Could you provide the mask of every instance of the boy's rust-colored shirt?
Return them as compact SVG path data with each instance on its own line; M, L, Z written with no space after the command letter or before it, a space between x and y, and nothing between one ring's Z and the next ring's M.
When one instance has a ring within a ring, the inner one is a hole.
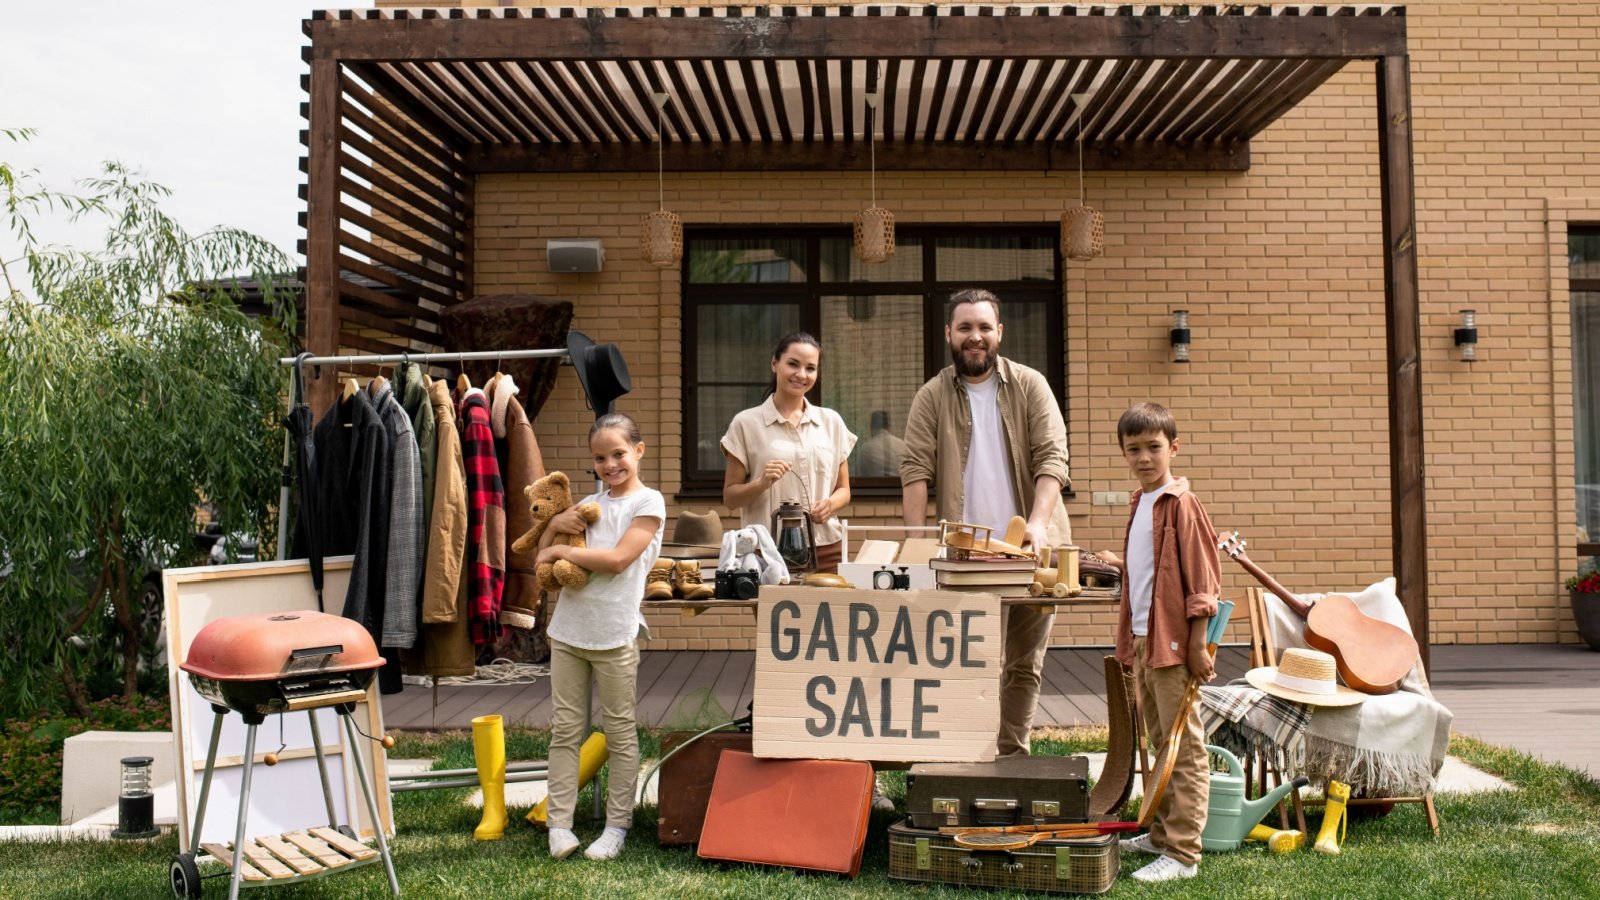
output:
M1187 478L1177 478L1156 501L1151 511L1155 573L1149 625L1147 632L1147 668L1160 668L1186 664L1190 619L1215 615L1220 587L1220 572L1214 527L1197 496L1190 492ZM1115 656L1125 667L1134 665L1134 638L1131 627L1130 580L1124 570ZM1127 539L1142 491L1135 491L1131 498L1122 556L1127 559Z

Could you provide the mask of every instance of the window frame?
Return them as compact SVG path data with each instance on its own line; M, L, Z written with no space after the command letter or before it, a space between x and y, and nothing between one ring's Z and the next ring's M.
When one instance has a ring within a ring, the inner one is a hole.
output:
M1569 317L1576 315L1576 308L1570 298L1577 293L1600 293L1600 279L1580 279L1571 277L1571 254L1572 238L1581 236L1592 237L1600 236L1600 223L1590 222L1570 222L1567 228L1569 271L1568 277ZM1600 556L1600 541L1592 533L1588 542L1576 541L1576 550L1579 558ZM1574 445L1577 440L1577 429L1581 427L1579 409L1573 408ZM1578 502L1577 490L1578 470L1576 459L1576 446L1574 446L1574 490L1575 506ZM1578 343L1578 335L1573 328L1570 352L1575 356ZM1576 378L1576 361L1574 357L1574 378ZM1581 509L1572 509L1573 514Z
M799 305L801 329L816 335L826 349L829 337L821 333L822 297L878 295L921 295L925 323L943 323L948 296L961 288L984 287L997 293L1004 307L1009 299L1024 297L1045 307L1047 330L1047 364L1042 370L1065 419L1066 339L1064 317L1064 265L1059 250L1059 225L1050 224L973 223L957 224L899 225L897 236L920 238L924 279L917 281L821 282L821 243L824 238L851 238L848 226L691 226L685 228L685 251L680 268L682 361L680 367L684 419L679 498L691 499L720 498L723 474L713 476L698 468L699 388L717 383L700 384L692 371L699 357L697 332L702 307L749 304L752 290L774 305ZM734 284L690 283L689 276L690 249L696 241L734 238L804 239L806 243L805 281ZM1042 237L1051 249L1052 276L1049 280L975 281L937 281L937 243L941 237ZM933 377L950 362L941 328L923 328L923 380ZM852 494L863 499L900 497L899 480L891 476L851 477ZM828 371L825 362L808 399L819 405Z

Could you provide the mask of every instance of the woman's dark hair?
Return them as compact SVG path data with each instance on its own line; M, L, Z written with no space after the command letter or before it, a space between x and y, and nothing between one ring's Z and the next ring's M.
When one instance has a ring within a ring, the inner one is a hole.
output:
M622 430L630 444L638 444L642 442L642 436L638 425L635 420L626 414L613 412L604 415L597 418L589 430L589 437L591 441L595 434L605 429L614 428Z
M802 331L797 331L784 336L779 342L772 355L772 360L777 361L781 359L785 351L796 342L816 347L820 358L821 349L819 341L809 333ZM774 373L763 395L763 400L775 394L777 381L776 373Z

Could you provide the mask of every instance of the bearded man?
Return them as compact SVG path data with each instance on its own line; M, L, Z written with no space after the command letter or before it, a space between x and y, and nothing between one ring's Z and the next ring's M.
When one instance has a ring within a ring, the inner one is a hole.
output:
M919 389L907 418L901 467L904 523L908 525L925 525L930 482L937 488L938 518L986 526L1002 535L1014 515L1026 518L1025 543L1036 550L1071 543L1070 525L1059 496L1068 479L1066 436L1062 414L1043 374L998 355L1003 335L998 297L984 289L969 289L956 292L949 301L945 334L953 363ZM1026 754L1053 617L1027 607L1010 607L1005 630L998 751L1002 755Z

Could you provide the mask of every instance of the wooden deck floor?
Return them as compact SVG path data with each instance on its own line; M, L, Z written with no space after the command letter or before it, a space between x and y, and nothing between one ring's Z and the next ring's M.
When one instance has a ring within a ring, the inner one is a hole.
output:
M752 697L754 653L750 651L643 651L637 683L637 719L655 728L694 718L694 711L708 696L723 710L742 712ZM473 716L499 712L509 724L547 728L551 709L548 678L529 685L501 686L441 685L436 708L431 688L409 686L401 694L384 698L384 721L389 729L468 729ZM1106 717L1103 657L1111 651L1105 648L1055 648L1048 652L1035 725L1105 724ZM1219 678L1238 678L1247 667L1244 648L1223 648L1219 653Z
M1433 686L1437 696L1455 715L1454 730L1600 776L1600 655L1578 645L1522 645L1441 646L1433 648ZM704 697L703 687L723 710L742 710L752 697L754 656L752 652L644 651L638 679L638 713L640 721L657 727L674 723L682 707ZM386 726L401 729L468 729L473 716L499 712L512 724L547 727L550 711L548 678L526 686L442 686L435 707L432 689L413 686L384 700ZM1103 648L1055 648L1048 653L1036 725L1105 723ZM1222 648L1218 675L1225 680L1240 676L1246 667L1244 648Z

